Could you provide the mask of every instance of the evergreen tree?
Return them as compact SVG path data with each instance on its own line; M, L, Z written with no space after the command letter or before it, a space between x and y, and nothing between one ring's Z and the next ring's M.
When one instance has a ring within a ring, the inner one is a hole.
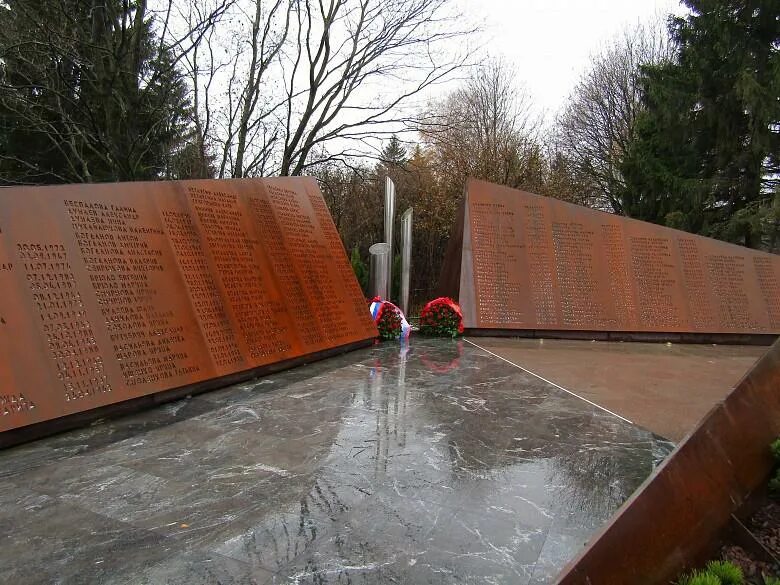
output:
M689 121L689 115L695 108L695 88L685 72L681 71L676 64L666 64L646 70L644 99L646 110L638 115L635 128L635 138L630 144L622 169L627 186L621 197L623 211L628 216L698 233L703 232L704 212L707 196L705 183L702 179L700 158L692 139L694 133Z
M350 261L352 267L358 282L365 296L367 292L368 286L369 272L365 263L362 259L357 244L353 249L351 254Z
M780 4L775 0L684 0L692 14L670 20L670 31L678 47L676 58L671 62L645 68L644 83L645 112L640 114L623 170L628 185L623 196L627 215L725 239L753 247L766 246L766 217L777 191L780 167Z
M401 167L407 162L408 158L407 152L396 135L393 135L387 145L382 151L381 156L381 161L385 166L390 167L394 166Z
M0 60L2 64L0 101L0 183L55 183L153 179L173 174L171 160L190 138L188 130L189 113L186 84L176 67L173 51L163 45L155 33L153 19L147 15L146 0L7 0L0 10Z

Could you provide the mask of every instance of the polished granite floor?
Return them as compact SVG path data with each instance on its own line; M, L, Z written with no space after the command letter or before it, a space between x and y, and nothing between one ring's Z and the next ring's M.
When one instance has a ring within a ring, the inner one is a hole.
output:
M176 584L353 583L548 583L671 449L671 445L460 340L414 340L408 348L385 344L70 433L0 452L0 583Z

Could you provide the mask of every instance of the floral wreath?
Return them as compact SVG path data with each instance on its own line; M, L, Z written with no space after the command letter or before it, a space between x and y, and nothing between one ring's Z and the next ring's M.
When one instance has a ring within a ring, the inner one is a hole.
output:
M425 335L449 337L456 337L464 332L462 312L458 304L448 297L440 297L431 301L425 305L420 314L420 332Z
M411 329L403 314L396 305L377 296L369 301L371 314L376 324L379 334L381 340L405 339L409 337Z

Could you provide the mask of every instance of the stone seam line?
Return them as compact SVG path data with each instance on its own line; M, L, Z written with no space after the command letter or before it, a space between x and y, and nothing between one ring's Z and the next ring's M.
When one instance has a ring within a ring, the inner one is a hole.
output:
M577 398L630 424L635 425L634 422L577 394L576 393L561 386L539 375L534 372L507 359L479 345L468 339L464 339L464 341L485 352L504 361L517 368L522 370L551 385Z

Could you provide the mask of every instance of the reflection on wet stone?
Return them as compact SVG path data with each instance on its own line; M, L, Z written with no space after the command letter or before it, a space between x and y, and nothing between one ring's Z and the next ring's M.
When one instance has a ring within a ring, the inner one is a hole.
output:
M382 345L133 416L8 450L0 454L0 522L15 528L5 539L0 572L2 582L201 583L547 583L669 452L671 445L643 430L594 407L461 341L415 340L410 346ZM44 560L41 549L54 555Z

